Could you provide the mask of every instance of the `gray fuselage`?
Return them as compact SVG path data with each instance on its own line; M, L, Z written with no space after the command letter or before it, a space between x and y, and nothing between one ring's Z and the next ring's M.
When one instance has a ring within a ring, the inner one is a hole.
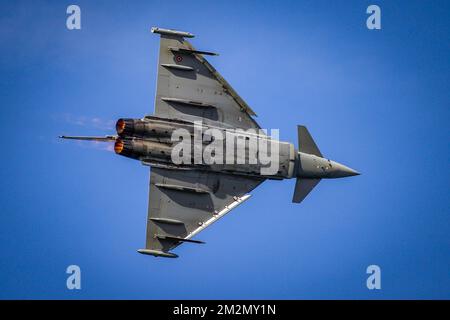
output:
M263 131L249 130L239 130L183 121L153 117L147 117L143 119L119 119L116 128L119 136L115 144L115 150L117 154L139 160L146 165L182 170L205 170L230 174L252 176L270 179L302 178L315 179L344 177L357 174L355 171L336 162L318 156L297 151L292 143L279 141L268 136Z

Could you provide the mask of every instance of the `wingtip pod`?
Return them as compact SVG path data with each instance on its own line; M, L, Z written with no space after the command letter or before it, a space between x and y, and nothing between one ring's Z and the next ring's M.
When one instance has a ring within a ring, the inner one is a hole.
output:
M163 35L179 36L180 37L193 38L195 35L189 32L175 30L171 29L167 29L155 27L152 27L151 30L152 33L157 33Z
M146 249L140 249L136 251L139 252L137 253L148 255L152 255L156 257L177 258L179 256L173 253L156 250Z

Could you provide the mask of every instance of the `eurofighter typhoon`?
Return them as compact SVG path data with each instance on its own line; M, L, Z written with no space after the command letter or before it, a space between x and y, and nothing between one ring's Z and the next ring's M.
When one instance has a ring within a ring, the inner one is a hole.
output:
M195 37L191 33L153 27L150 31L160 35L160 43L156 95L154 114L145 116L141 119L119 119L116 124L117 135L101 137L60 136L65 139L71 139L113 142L116 154L134 159L151 168L150 177L146 245L139 253L162 257L178 258L171 250L183 243L204 243L193 237L249 198L252 190L266 180L296 179L293 202L300 203L322 179L347 177L360 174L354 170L324 157L304 125L298 127L298 150L293 144L279 141L277 136L262 130L254 118L255 113L204 57L216 53L197 50L185 39Z

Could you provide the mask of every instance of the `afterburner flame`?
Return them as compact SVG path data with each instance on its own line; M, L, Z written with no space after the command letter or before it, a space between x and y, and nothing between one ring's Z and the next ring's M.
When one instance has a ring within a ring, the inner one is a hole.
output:
M118 134L122 134L124 132L126 124L124 120L123 119L119 119L116 124L116 130Z
M124 144L122 140L121 139L117 139L115 142L114 147L114 151L117 153L115 154L120 154L123 150Z

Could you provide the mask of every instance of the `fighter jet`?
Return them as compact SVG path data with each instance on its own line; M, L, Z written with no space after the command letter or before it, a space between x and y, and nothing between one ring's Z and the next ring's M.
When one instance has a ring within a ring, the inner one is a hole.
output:
M192 33L154 27L150 31L160 35L159 57L154 115L145 115L142 119L119 119L116 124L117 134L103 137L65 136L60 138L113 142L116 154L140 161L142 165L150 166L149 199L147 223L146 247L137 251L142 254L173 258L179 256L171 251L182 243L204 243L193 237L250 198L251 191L266 180L296 179L293 202L299 204L322 179L339 178L359 175L357 171L324 157L305 126L298 126L298 149L291 143L279 141L262 129L255 120L255 113L230 85L204 57L218 55L212 52L196 50L186 38L194 38Z

